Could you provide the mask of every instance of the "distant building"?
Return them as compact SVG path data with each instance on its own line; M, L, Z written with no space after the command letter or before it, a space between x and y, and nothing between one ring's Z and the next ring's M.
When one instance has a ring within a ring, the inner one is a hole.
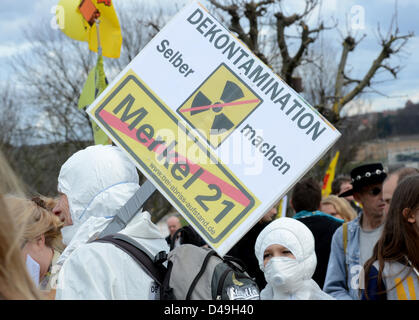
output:
M406 166L419 168L419 135L411 135L409 136L403 136L391 137L384 139L380 139L367 142L360 147L356 156L355 161L359 162L372 161L379 161L386 165L389 169Z

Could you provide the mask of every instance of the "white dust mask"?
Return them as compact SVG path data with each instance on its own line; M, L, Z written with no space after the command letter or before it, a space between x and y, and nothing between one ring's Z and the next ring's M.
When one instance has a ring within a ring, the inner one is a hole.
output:
M264 272L266 281L275 289L278 289L286 291L290 291L294 288L297 288L303 279L303 275L300 263L295 259L290 258L286 257L272 257L268 262L265 267L265 271Z
M26 260L26 266L29 274L31 278L37 287L39 286L40 274L40 265L28 254L27 253Z

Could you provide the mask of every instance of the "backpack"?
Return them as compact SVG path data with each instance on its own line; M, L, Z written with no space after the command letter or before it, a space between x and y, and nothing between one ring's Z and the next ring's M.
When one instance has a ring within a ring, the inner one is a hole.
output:
M227 256L221 257L212 249L200 247L190 244L182 244L171 251L167 254L163 251L154 256L149 253L140 243L125 235L117 233L95 240L96 242L111 243L131 256L160 287L160 300L259 300L259 289L255 281L247 274L241 261L233 257ZM163 266L167 261L167 267Z

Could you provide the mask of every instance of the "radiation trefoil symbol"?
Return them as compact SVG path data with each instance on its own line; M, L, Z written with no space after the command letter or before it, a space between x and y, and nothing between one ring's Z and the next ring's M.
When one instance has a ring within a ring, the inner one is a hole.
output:
M225 64L221 64L192 94L177 110L177 113L197 131L201 136L205 138L210 145L215 148L219 147L224 140L262 103L262 99L227 66Z

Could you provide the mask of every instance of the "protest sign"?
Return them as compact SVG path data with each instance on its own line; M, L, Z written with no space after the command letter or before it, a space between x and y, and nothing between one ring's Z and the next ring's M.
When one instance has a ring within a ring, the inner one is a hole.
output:
M214 249L223 256L322 156L340 136L337 130L213 17L200 3L193 1L173 18L108 86L89 108L87 112L115 143L123 149L141 171Z

